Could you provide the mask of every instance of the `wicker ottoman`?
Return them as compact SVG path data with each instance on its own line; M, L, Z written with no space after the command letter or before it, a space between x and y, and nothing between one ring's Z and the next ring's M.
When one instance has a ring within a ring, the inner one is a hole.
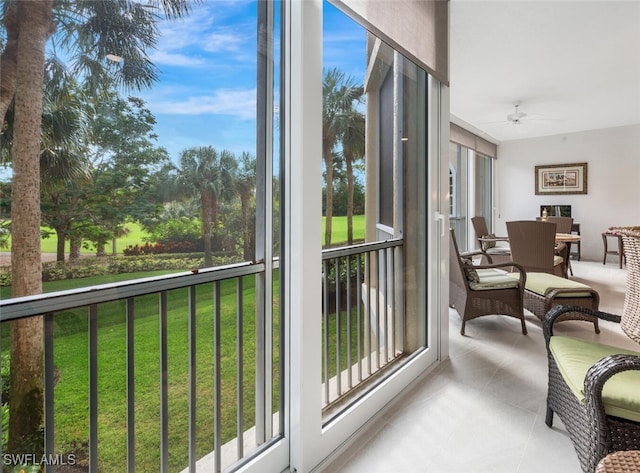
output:
M599 310L599 293L585 284L547 273L527 272L525 285L524 306L542 321L549 310L555 305L571 305L583 307L593 310ZM557 320L585 320L593 323L596 333L600 333L597 318L590 315L576 312L569 312L563 315ZM511 277L517 277L516 273Z
M611 453L602 459L598 464L596 468L596 473L636 473L640 471L640 451L636 450L630 450L628 451L619 451Z

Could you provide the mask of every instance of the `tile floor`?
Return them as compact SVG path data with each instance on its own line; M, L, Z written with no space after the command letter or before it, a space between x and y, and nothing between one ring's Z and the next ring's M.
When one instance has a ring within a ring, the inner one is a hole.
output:
M540 322L532 314L527 316L528 336L521 335L519 321L508 317L490 316L467 322L466 337L459 335L460 321L456 311L450 309L450 357L427 376L417 382L374 421L352 445L324 468L324 472L365 473L469 473L476 472L499 473L580 473L580 468L573 447L560 420L556 418L552 430L545 425L547 368L546 355ZM627 271L618 269L617 264L603 266L601 262L573 261L574 279L586 282L600 292L601 309L619 314L622 309ZM562 331L638 350L638 346L623 335L616 323L601 322L601 335L594 334L593 325L571 321L560 325Z

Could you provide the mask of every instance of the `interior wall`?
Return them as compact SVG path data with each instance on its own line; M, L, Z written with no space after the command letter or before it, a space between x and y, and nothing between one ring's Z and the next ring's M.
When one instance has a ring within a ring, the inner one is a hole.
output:
M627 126L529 139L506 141L498 147L496 187L496 234L506 235L506 221L535 219L539 214L541 205L571 205L574 222L581 224L581 259L603 261L603 244L601 234L611 226L640 225L640 125ZM535 195L535 181L534 166L539 165L579 163L588 163L587 194L575 195ZM607 261L616 264L618 260L610 256Z

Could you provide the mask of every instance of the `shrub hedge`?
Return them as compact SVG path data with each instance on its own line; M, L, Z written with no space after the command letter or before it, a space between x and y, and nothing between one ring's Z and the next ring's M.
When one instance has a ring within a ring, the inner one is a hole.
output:
M138 272L147 272L161 270L167 270L186 271L202 267L204 259L202 253L188 253L184 254L161 254L130 256L119 256L81 259L77 261L55 262L49 262L43 263L42 278L43 282L70 279L76 279L97 276ZM214 256L213 266L217 266L230 264L238 262L238 258L223 256ZM0 273L0 286L11 286L11 274L9 270Z

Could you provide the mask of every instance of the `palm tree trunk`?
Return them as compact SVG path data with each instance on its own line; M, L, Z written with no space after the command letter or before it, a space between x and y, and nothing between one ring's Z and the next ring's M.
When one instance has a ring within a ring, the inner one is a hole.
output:
M325 217L325 245L328 249L331 245L332 227L333 199L333 157L331 148L327 147L325 150L326 178L326 194Z
M12 204L12 253L11 257L12 275L12 296L16 297L42 293L40 234L40 178L39 165L45 46L48 37L52 31L52 0L42 1L17 2L19 29L17 56L13 154L13 173L12 194L14 198ZM11 322L11 356L10 379L11 387L8 448L10 452L35 452L31 444L43 449L41 427L43 420L43 321L41 316Z
M211 235L212 243L211 252L216 251L220 251L220 244L217 232L216 230L218 225L218 198L215 191L211 193L211 221L210 219L211 227Z
M211 193L203 191L201 195L202 219L202 229L204 248L204 267L210 267L213 265L212 258L211 232L211 228L213 209L213 205Z
M248 219L249 195L243 192L240 196L241 202L241 213L243 233L243 258L245 261L254 260L252 251L250 227Z
M354 189L354 180L352 164L353 157L349 154L345 154L346 167L347 173L347 236L349 246L353 243L353 211Z

